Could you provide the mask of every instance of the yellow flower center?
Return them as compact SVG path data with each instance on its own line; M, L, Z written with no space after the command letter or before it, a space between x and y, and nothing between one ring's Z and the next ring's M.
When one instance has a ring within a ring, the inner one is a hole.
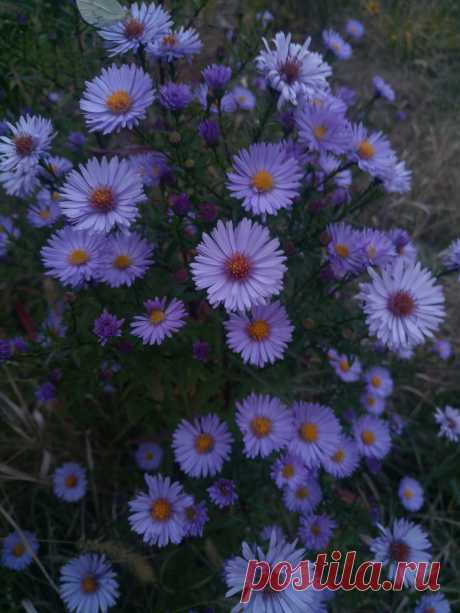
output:
M258 171L252 178L251 184L258 192L263 193L269 192L273 189L274 185L274 181L273 177L269 172L265 170Z
M343 450L342 449L338 449L334 454L333 453L332 460L337 463L341 463L344 459L345 458L345 454Z
M116 114L120 114L128 112L132 105L132 98L126 90L119 89L121 90L117 90L107 97L106 102L107 106L112 113Z
M367 159L371 159L375 154L375 147L366 139L359 144L358 149L358 153L361 158Z
M39 212L39 216L44 220L45 220L49 219L50 215L50 210L48 209L43 209Z
M152 518L157 521L163 522L169 519L172 513L172 508L170 502L164 498L160 498L153 503L151 507L150 513Z
M325 126L324 125L320 125L313 129L314 136L319 140L322 140L325 136L327 131Z
M164 45L171 47L175 46L177 40L175 35L173 34L169 34L165 36L164 36L162 41Z
M120 270L124 270L130 267L132 263L132 259L128 255L122 254L116 257L113 262L114 267Z
M17 543L12 549L12 553L14 557L19 558L25 553L26 549L25 545L22 543Z
M337 243L334 247L336 253L341 257L347 257L351 254L350 253L349 249L345 244Z
M213 436L208 433L202 433L196 437L195 442L195 447L196 451L200 454L205 454L211 452L213 449L215 444L215 440Z
M312 423L304 423L300 428L299 432L302 439L307 442L312 443L317 441L318 437L318 429L316 424Z
M160 309L153 309L153 311L151 311L149 319L150 319L150 323L151 323L156 326L166 319L166 317L165 312Z
M344 359L339 362L339 367L342 372L346 373L350 370L350 366L348 362L348 360Z
M293 464L287 464L283 467L282 472L282 476L287 479L289 479L293 477L295 473L295 470Z
M98 584L97 580L93 577L88 575L81 580L81 588L83 592L88 594L92 594L96 592L98 588Z
M248 326L248 333L252 340L259 342L263 341L269 336L270 332L270 327L268 323L264 320L256 320Z
M371 379L371 383L373 387L379 388L380 387L382 383L381 379L378 375L374 375Z
M76 266L80 266L85 264L91 259L87 251L83 249L76 249L69 254L68 260L70 264Z
M267 436L271 432L272 428L272 420L264 416L260 416L253 419L251 423L251 429L254 435L258 438L263 438Z
M361 436L362 442L366 445L370 445L374 443L376 439L374 432L367 430L366 430L362 432Z
M403 491L403 496L404 498L409 500L413 498L413 492L411 489L407 488Z

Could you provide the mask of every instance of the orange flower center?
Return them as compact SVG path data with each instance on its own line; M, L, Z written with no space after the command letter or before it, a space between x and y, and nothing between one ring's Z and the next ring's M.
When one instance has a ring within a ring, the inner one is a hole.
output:
M300 428L299 433L302 439L307 442L310 443L316 442L318 438L318 429L315 423L304 423Z
M402 290L397 292L389 298L388 303L388 308L394 316L401 317L406 317L410 315L414 312L415 308L415 302L411 295L407 292Z
M196 451L200 454L205 454L209 453L214 449L215 441L214 437L208 433L202 433L197 436L195 440L195 447Z
M338 449L334 454L333 453L332 460L337 463L341 463L344 459L345 458L345 454L343 450L342 449Z
M334 247L335 252L341 257L348 257L350 254L349 248L345 245L340 243L337 243Z
M99 187L94 190L91 194L89 200L92 207L99 212L109 212L115 208L115 198L112 189L109 187Z
M66 477L65 482L66 487L72 489L76 487L78 481L76 476L72 474Z
M362 442L366 445L371 445L375 442L376 438L374 432L369 430L366 430L362 432L361 436Z
M273 189L274 185L274 181L273 176L269 172L265 170L258 171L252 178L251 184L258 192L263 193L269 192Z
M164 321L166 316L164 311L160 309L155 309L150 312L149 318L150 322L154 325L158 325Z
M241 281L246 279L248 277L251 270L251 264L249 260L245 255L237 253L227 260L225 267L227 272L231 278L237 281Z
M175 46L177 40L175 35L173 34L169 34L165 36L162 41L164 45L171 47Z
M375 154L375 147L366 139L359 144L358 149L358 153L361 158L367 159L371 159Z
M268 323L264 320L256 320L248 326L247 330L250 337L255 341L260 342L264 340L269 337L270 331L270 327Z
M307 499L308 498L310 494L308 488L305 486L300 486L296 491L296 497L301 500Z
M160 498L153 503L151 507L150 513L152 518L157 521L162 522L167 520L171 517L172 511L172 507L169 501L163 498Z
M325 136L327 131L325 126L324 125L320 125L316 127L315 127L313 131L314 135L318 140L322 140Z
M344 359L339 362L339 367L342 372L346 373L350 370L350 366L348 362L348 360Z
M404 498L409 500L413 498L413 492L411 489L407 488L403 491L403 496Z
M32 136L23 134L24 135L18 135L14 140L14 142L17 154L23 157L30 155L34 151L35 147L34 141Z
M120 270L124 270L128 268L129 268L132 263L130 256L122 254L116 257L113 262L114 267Z
M295 473L295 470L293 464L287 464L283 467L282 472L282 476L287 479L289 479L293 477Z
M371 379L371 383L373 387L379 388L380 387L382 383L381 379L378 375L374 375Z
M81 580L81 588L83 592L88 594L92 594L96 592L98 588L98 583L96 579L92 576L88 575Z
M87 251L83 249L76 249L69 254L68 260L70 264L76 266L80 266L85 264L91 259Z
M270 434L272 427L272 420L264 416L260 416L253 419L251 423L251 429L254 435L258 438L263 438Z
M59 192L55 191L53 193L52 191L51 197L53 201L57 201L60 200L61 196L60 196Z
M376 400L373 396L369 395L368 394L367 399L368 405L371 406L371 407L375 405L376 401Z
M48 209L42 209L39 214L39 215L43 220L47 220L50 216L50 210Z
M25 553L26 549L25 545L22 543L17 543L12 549L12 553L14 557L19 558Z
M112 113L117 114L122 114L128 112L132 105L132 99L128 92L125 90L120 89L115 91L107 97L106 102L107 106Z

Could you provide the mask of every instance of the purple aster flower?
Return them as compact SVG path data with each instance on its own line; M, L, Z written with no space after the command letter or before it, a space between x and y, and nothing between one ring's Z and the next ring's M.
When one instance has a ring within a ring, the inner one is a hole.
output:
M273 15L270 11L266 10L262 11L260 11L256 13L256 20L260 22L264 28L267 27L268 24L274 20L274 16Z
M115 573L104 555L92 554L84 554L71 560L62 567L60 573L60 595L70 613L106 613L108 609L115 605L119 596L119 588Z
M450 271L456 271L460 270L460 239L455 239L448 247L448 248L441 253L442 262L446 269ZM459 280L460 282L460 275Z
M243 313L233 313L224 325L227 333L227 343L232 350L241 354L243 361L261 368L268 363L272 364L277 360L282 358L288 345L292 338L293 327L289 321L285 307L280 302L276 301L271 304L253 307L249 316Z
M55 134L52 125L50 121L40 116L25 115L20 117L18 121L14 124L6 122L11 136L0 136L0 171L16 171L20 173L26 173L31 171L36 174L38 170L39 161L46 158Z
M332 536L334 530L337 526L336 522L326 514L310 514L300 519L299 531L298 532L299 537L307 549L315 551L323 551L327 548Z
M150 187L155 187L161 184L170 174L170 170L167 158L164 154L156 151L149 151L147 152L131 156L129 159L131 166L136 173L140 175L143 185Z
M363 406L369 413L376 415L380 415L384 412L385 406L385 398L377 395L368 387L366 391L362 394L360 399Z
M72 162L66 158L59 156L51 156L46 158L44 162L44 167L40 167L38 172L39 176L46 180L46 181L53 182L65 176L73 167Z
M99 343L103 346L112 338L121 336L121 329L124 323L125 319L117 319L117 317L111 314L105 309L102 313L94 322L94 326L93 333L97 336Z
M298 512L304 514L311 513L318 505L322 499L322 492L318 482L314 477L307 476L295 487L288 487L284 489L283 496L283 502L287 509L294 512Z
M20 198L25 198L31 195L39 186L39 181L36 172L37 166L30 168L19 168L13 171L0 172L0 182L8 195Z
M60 280L63 284L76 287L96 276L99 270L100 254L105 240L99 235L91 234L87 231L77 230L67 226L56 232L41 250L42 261L47 270L47 274Z
M356 40L361 39L364 34L364 28L363 24L359 21L354 19L348 19L345 27L346 31L350 36Z
M323 31L322 36L325 47L330 51L332 51L337 58L341 60L346 60L350 58L352 54L352 47L335 31L331 29Z
M311 468L319 466L322 460L333 453L335 449L341 433L341 428L338 420L330 407L314 403L308 403L300 401L293 404L292 408L294 415L294 424L295 434L288 449L301 457L307 466Z
M39 544L35 534L23 529L20 533L16 531L10 533L4 538L1 553L0 562L3 567L16 571L22 571L32 563L33 555L37 554L39 548Z
M271 239L267 228L244 218L234 227L232 221L224 222L220 220L211 234L204 234L197 248L198 255L191 266L193 276L197 289L207 289L208 298L213 307L222 302L227 310L244 310L254 305L266 303L270 297L280 292L282 288L282 280L286 267L284 263L286 258L280 249L278 239Z
M298 100L298 96L305 93L315 95L318 90L328 90L327 78L331 75L331 67L324 61L322 56L309 50L311 39L309 38L301 45L291 42L292 35L278 32L273 40L275 48L271 49L267 41L263 39L265 49L260 52L256 59L257 68L268 81L271 87L280 93L278 104L280 108L286 101L296 105Z
M241 150L238 155L233 157L233 169L228 174L228 181L227 186L233 197L243 201L243 207L254 214L275 214L282 208L288 208L299 194L302 172L295 159L286 156L285 148L280 144L257 143L252 145L247 149Z
M275 542L287 541L287 539L285 534L283 530L280 525L274 524L266 526L261 530L260 534L260 538L269 542L273 534Z
M12 338L10 342L13 353L20 353L27 352L29 347L28 342L20 336ZM1 355L1 348L0 350L0 357Z
M331 267L334 273L337 278L342 278L348 274L358 274L363 270L366 260L364 243L360 232L356 230L347 224L340 222L341 223L329 224L326 230L329 241L327 245L327 251Z
M432 559L429 550L431 545L425 532L416 524L410 521L403 519L395 519L391 527L385 528L379 525L381 535L373 540L369 546L374 555L374 559L388 566L388 578L394 579L398 562L428 562ZM415 576L415 571L406 569L404 585L409 586L413 584Z
M417 257L417 249L407 232L400 228L393 228L387 233L389 238L393 243L395 247L397 256L408 263L414 263Z
M192 208L192 204L190 198L187 193L184 192L179 194L174 194L170 196L170 203L175 214L181 217L186 217L190 212Z
M186 474L195 478L200 477L214 476L221 471L224 463L230 457L233 438L228 429L227 425L214 414L210 414L205 416L197 418L192 422L182 420L173 435L173 441L172 445L177 463Z
M240 110L245 110L249 111L254 109L256 105L256 99L253 93L248 89L244 87L240 86L236 86L231 93L237 105Z
M38 402L43 404L53 400L56 398L57 392L56 387L54 383L49 381L46 381L36 388L35 393L35 397Z
M287 487L294 489L303 482L308 475L308 471L302 459L297 455L290 452L286 452L273 463L271 474L272 478L280 489Z
M372 81L374 88L376 96L384 98L390 102L395 102L395 93L393 89L389 84L385 82L383 78L377 75L373 77Z
M210 350L210 346L208 342L201 340L196 340L193 344L193 355L196 360L203 362L207 362L209 358Z
M196 503L196 501L185 509L186 536L198 537L202 537L205 524L208 522L209 518L205 501Z
M50 197L47 201L45 198L43 192L47 192L47 190L42 190L42 198L38 197L37 199L37 203L29 207L27 214L27 218L31 225L37 228L48 227L54 225L61 215L61 210L59 204Z
M306 144L310 150L322 152L331 152L337 155L344 153L349 149L350 139L350 125L343 115L338 113L333 109L325 105L320 106L316 105L306 105L301 107L296 115L296 121L299 133L299 137L300 141Z
M156 297L152 300L148 300L143 303L148 315L136 315L131 325L131 333L136 336L142 339L143 344L160 344L166 339L185 325L185 319L187 315L184 304L181 300L173 299L167 305L167 297L160 298Z
M446 339L437 339L433 345L433 350L442 360L447 361L451 357L452 353L452 347L451 342Z
M360 169L374 177L381 178L387 173L389 168L394 168L396 157L387 138L380 132L374 132L369 134L365 127L360 123L352 126L350 159L358 164Z
M437 436L442 436L453 442L457 442L460 438L460 411L453 407L446 405L444 409L436 408L435 416L435 420L440 427L440 430Z
M149 472L157 470L161 464L163 457L163 449L155 443L150 441L146 441L139 444L135 452L135 459L138 467L145 472Z
M210 119L206 119L199 124L198 129L200 135L203 140L207 146L212 147L218 144L220 140L221 135L219 126L214 120Z
M359 456L356 444L353 440L345 436L341 436L335 445L333 451L328 454L322 461L324 469L332 476L339 479L348 477L357 469L359 462Z
M87 488L87 481L86 470L79 464L72 462L67 462L56 469L53 475L53 490L55 495L59 498L67 502L77 502L85 496Z
M424 495L423 488L418 481L410 477L406 476L401 481L399 486L398 493L401 502L405 509L414 512L419 511L423 505L424 501Z
M171 482L170 478L161 475L151 476L145 473L144 477L149 491L141 493L129 502L130 513L129 522L133 531L142 536L144 542L148 544L163 547L170 542L177 544L182 541L186 533L185 509L193 504L193 498L185 494L179 482Z
M211 486L206 489L212 502L221 509L233 505L238 499L238 494L237 494L234 481L227 479L218 479Z
M149 242L138 234L134 233L121 233L112 235L107 238L105 242L101 257L98 278L106 283L111 287L119 287L123 285L131 286L135 280L143 276L152 263L152 257L153 247Z
M346 86L340 86L335 90L335 94L337 98L338 98L345 103L346 107L350 107L354 105L357 101L358 96L356 91Z
M134 64L124 65L119 68L114 64L110 67L103 69L101 75L85 83L86 88L80 101L80 107L83 111L88 129L92 132L100 132L107 134L119 131L123 128L131 129L139 124L140 120L145 118L148 107L153 103L155 97L151 77Z
M366 228L360 232L368 265L383 268L392 262L397 255L396 248L393 242L385 233L370 228Z
M427 594L422 596L415 609L413 613L451 613L451 608L448 602L443 594L439 593L433 594Z
M283 539L278 540L273 532L266 552L257 547L249 546L246 542L242 542L242 556L234 556L226 561L224 567L224 575L228 590L225 597L241 596L247 577L248 564L250 560L263 560L268 562L270 568L274 568L275 564L284 561L290 564L292 568L297 568L301 561L305 560L305 549L296 549L297 541L290 543ZM326 613L326 609L323 603L323 593L312 589L298 590L294 589L293 581L289 581L285 589L278 591L272 590L268 586L263 590L253 591L250 596L250 601L248 605L239 603L232 609L233 613L239 613L244 610L250 613L295 612L305 611L319 613ZM313 576L313 565L309 563L309 575ZM280 583L286 578L280 573Z
M8 361L12 356L13 352L12 350L11 341L6 339L0 339L0 363Z
M384 398L392 394L393 390L393 380L388 369L381 367L372 367L365 373L364 378L367 384L369 391L377 396L383 397Z
M389 166L383 170L381 176L379 177L383 182L383 186L386 192L403 194L407 193L411 190L412 172L406 166L405 161L398 161L395 157Z
M204 80L210 89L218 91L224 89L231 79L232 71L230 67L223 65L216 64L212 64L203 69L201 74L202 74Z
M359 453L368 458L382 459L387 455L390 450L391 444L391 437L388 423L373 415L365 415L354 422L353 427L353 432L355 440Z
M170 82L160 87L159 94L159 101L162 106L172 111L180 111L187 107L193 101L193 95L189 84Z
M416 345L423 343L426 337L432 337L434 332L438 329L445 315L444 304L444 296L441 286L435 284L435 280L428 270L422 268L419 263L409 264L398 258L393 266L388 267L379 274L372 268L367 269L373 282L360 284L360 293L358 297L362 302L370 334L376 337L393 351L399 348L411 348Z
M202 47L202 43L196 30L192 28L187 28L181 27L177 30L170 30L162 36L158 37L149 43L147 47L147 52L152 58L165 60L169 62L186 58L190 59L192 55L199 53Z
M236 421L242 433L245 447L245 455L250 458L258 456L264 457L288 445L293 436L293 424L292 413L276 398L265 395L257 395L253 393L242 401L236 403L237 410Z
M106 41L106 46L111 57L121 54L125 54L130 51L137 52L141 46L145 46L153 40L166 34L169 30L172 24L170 14L161 7L154 4L136 3L132 3L126 17L121 21L115 23L99 31L99 35Z
M79 171L75 170L69 174L65 183L60 191L61 197L60 205L66 218L79 229L106 233L116 225L126 228L139 216L138 204L146 199L140 177L131 167L128 160L120 160L115 156L109 160L103 156L101 161L93 158L87 162L86 166L80 165Z
M86 137L83 133L79 132L70 132L67 139L68 144L71 149L77 151L81 149L85 145L86 141Z
M362 368L360 360L355 356L350 356L350 360L345 354L339 354L333 349L328 352L329 362L341 380L345 382L354 382L359 380L361 376Z

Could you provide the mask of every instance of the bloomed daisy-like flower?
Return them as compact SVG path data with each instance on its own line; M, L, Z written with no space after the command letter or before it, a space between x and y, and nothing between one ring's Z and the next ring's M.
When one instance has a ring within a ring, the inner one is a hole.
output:
M158 444L148 441L146 441L139 444L135 452L134 456L138 467L146 472L150 472L158 469L161 464L163 456L163 449Z
M205 524L206 524L209 519L205 501L196 503L196 502L185 508L186 536L202 537Z
M196 419L192 422L183 419L173 434L173 447L176 460L184 472L193 477L202 477L213 476L221 471L224 463L230 456L233 439L225 422L220 421L216 414L210 414Z
M440 325L445 316L443 288L435 284L435 280L429 271L422 268L419 263L406 263L399 257L392 266L385 268L380 274L371 268L367 269L372 279L371 283L360 284L360 292L358 297L362 303L370 333L392 350L411 348L424 342L427 337L431 338Z
M372 81L374 88L376 96L384 98L390 102L394 102L395 98L395 93L393 89L389 84L385 82L383 78L377 75L373 77Z
M135 336L141 338L143 343L152 345L156 344L160 344L167 338L184 326L187 313L183 302L174 298L167 304L167 297L157 298L143 302L148 315L136 315L131 325L131 333Z
M365 415L354 422L353 427L353 432L357 447L359 452L366 457L370 458L381 459L387 455L391 446L391 439L389 426L385 421L373 415Z
M451 357L452 353L452 346L450 342L446 339L437 339L433 345L433 350L442 360L447 361Z
M356 356L351 356L351 360L345 355L339 354L334 350L330 350L328 353L330 363L341 380L345 382L354 382L360 379L362 370L361 364L359 360Z
M412 171L407 168L404 160L398 161L395 157L391 164L383 170L379 178L383 181L384 190L389 193L396 193L403 194L408 193L411 189Z
M398 493L402 504L407 510L415 512L422 508L424 501L424 495L423 488L418 481L410 477L404 477L401 481L399 486Z
M293 157L288 157L282 144L257 143L241 151L233 159L233 169L228 174L228 181L227 186L233 197L243 201L243 207L254 214L276 214L280 209L289 207L299 194L300 182L302 175L301 169Z
M364 28L363 24L359 21L354 19L348 19L346 23L346 32L356 40L361 39L364 34Z
M28 167L24 168L19 168L13 171L6 171L0 172L0 182L8 195L20 198L25 198L31 195L39 186L39 181L36 172L36 167Z
M268 562L271 569L280 561L284 561L290 564L291 568L296 568L305 557L305 549L296 549L297 541L290 543L283 539L279 540L273 531L268 547L267 552L256 546L249 546L246 542L242 542L242 556L235 556L227 560L224 565L224 575L228 590L225 597L237 596L237 604L233 607L232 612L237 613L244 611L248 613L291 613L303 611L310 613L326 613L326 608L323 602L323 593L312 589L298 590L294 589L293 583L289 581L285 589L278 591L271 589L268 582L265 589L251 592L249 604L244 604L239 602L246 581L248 564L249 560L263 560ZM285 582L285 577L281 571L279 579L281 583ZM313 566L309 564L309 574L313 575ZM257 580L262 579L258 575Z
M38 228L47 227L54 225L61 215L61 210L58 202L52 199L51 197L47 198L44 197L44 193L49 194L48 190L42 190L42 196L38 195L36 204L30 206L27 213L27 218L31 225Z
M376 395L373 391L368 388L360 397L361 403L366 410L371 413L375 415L379 415L384 412L385 406L385 398L381 396Z
M119 131L123 128L131 129L139 124L140 120L145 118L147 109L154 102L154 92L151 77L140 68L133 64L117 67L114 63L111 67L103 69L100 76L85 83L86 88L80 101L80 107L84 114L88 129L92 132L100 132L107 134Z
M248 111L254 109L256 105L256 99L253 93L248 89L244 87L240 86L236 86L231 92L232 95L239 109Z
M115 573L104 555L92 554L83 554L77 558L73 559L62 567L60 573L60 595L69 611L73 613L106 613L108 609L115 605L119 595L118 584Z
M308 145L309 149L323 153L329 152L339 155L348 150L350 142L350 125L342 113L338 113L327 105L307 104L302 106L296 114L296 123L298 128L300 141Z
M440 427L439 436L443 436L449 440L449 441L456 442L460 439L460 411L457 409L447 405L444 409L436 408L435 416L435 420Z
M367 261L367 265L382 268L391 263L397 255L395 245L385 233L369 228L365 228L361 233L362 241Z
M78 170L72 171L60 191L60 203L62 211L69 221L78 229L106 233L116 225L126 228L139 216L138 204L146 199L139 175L134 172L127 160L120 160L115 156L109 160L104 157L101 161L95 158L90 159L85 166L81 165Z
M283 490L284 486L294 489L308 476L308 471L302 459L297 455L290 452L286 452L274 462L271 472L271 477L279 488Z
M219 479L213 483L215 484L206 489L212 502L219 508L224 508L233 505L238 500L238 496L234 481L227 479Z
M332 476L339 479L348 477L357 469L359 462L359 456L356 444L353 440L345 436L341 436L334 447L333 451L328 454L323 458L322 462L323 468Z
M292 338L293 327L288 319L286 309L277 301L271 304L253 307L249 316L241 313L231 314L229 320L224 324L227 332L227 341L230 348L234 351L241 354L243 361L261 368L268 363L273 363L282 357L288 344Z
M147 187L156 187L170 174L170 170L166 156L160 152L154 151L147 151L149 152L134 155L129 158L130 163L135 172L140 175L143 185Z
M147 52L149 56L155 59L162 59L170 62L176 60L188 58L200 52L202 47L202 43L196 30L192 28L187 28L181 27L177 30L170 30L163 35L155 38L147 47Z
M50 149L51 143L55 135L50 121L40 116L25 115L20 117L18 121L14 124L7 122L10 135L0 136L0 171L12 171L22 173L32 172L36 174L38 170L38 162L45 157Z
M334 452L336 445L341 433L341 427L331 408L315 403L308 403L300 401L293 404L292 408L294 415L294 424L295 434L288 449L301 457L308 467L315 467L319 466L322 460L329 455Z
M91 234L87 231L77 230L66 226L51 236L47 243L41 250L41 256L48 275L56 278L66 285L77 287L86 281L93 279L98 274L101 250L104 244L104 238L99 235Z
M381 535L373 540L370 545L370 549L374 554L374 559L384 564L388 565L388 577L394 580L397 564L399 562L428 562L432 559L429 550L431 545L424 531L415 523L402 519L396 519L390 528L379 527ZM413 584L415 576L415 571L407 569L405 574L404 585L409 586Z
M392 228L387 234L394 245L396 252L398 258L402 259L408 263L414 263L417 257L417 249L407 232L400 228Z
M396 157L387 138L380 132L374 132L369 134L366 128L361 124L356 124L352 126L350 159L358 164L360 169L374 177L381 178L387 173L389 168L393 168Z
M337 58L341 60L346 60L350 58L352 54L352 47L335 31L331 29L323 31L322 36L324 44L328 50L332 51Z
M416 607L413 613L450 613L451 609L450 605L443 594L439 593L433 594L427 594L422 597Z
M284 263L286 258L280 249L278 239L271 239L267 228L252 222L248 219L243 219L235 228L231 221L225 222L219 221L216 227L211 234L204 234L197 248L197 256L191 267L196 289L207 289L208 299L213 306L223 303L224 307L231 311L248 309L254 305L263 304L272 296L280 292L282 288L282 280L286 267Z
M87 483L86 470L78 463L68 462L56 469L53 475L53 490L55 495L59 498L67 502L77 502L86 495Z
M130 51L137 52L141 46L145 46L153 40L166 34L169 30L172 24L170 14L160 6L156 6L154 3L146 4L132 3L124 20L117 22L98 32L101 37L106 41L106 46L109 52L109 56L114 56L120 54L124 54Z
M283 495L283 502L288 510L305 514L307 513L311 513L322 500L322 492L318 482L315 478L309 477L308 476L294 488L289 487L285 488Z
M181 485L177 482L171 482L170 478L161 475L153 476L146 474L144 476L149 491L137 495L133 500L129 501L130 514L128 519L133 531L142 536L144 543L163 547L170 542L177 544L183 539L186 533L185 514L185 509L193 504L193 498L185 494Z
M44 162L44 167L39 167L39 175L49 182L53 182L63 177L72 169L73 165L71 161L66 158L59 156L48 156Z
M260 52L256 59L257 69L265 76L272 88L280 93L278 107L289 101L296 106L298 100L298 96L302 94L314 94L319 90L328 90L327 78L331 75L331 67L324 61L322 56L309 50L311 39L309 38L301 45L291 42L292 35L278 32L273 40L275 48L271 48L264 38L265 49Z
M365 373L364 380L366 381L369 391L376 395L384 398L392 394L393 390L393 380L388 369L381 367L372 367Z
M138 234L134 233L121 233L109 236L106 240L100 261L99 278L112 287L119 287L123 285L131 286L135 279L142 277L148 268L152 263L152 257L153 247L149 242Z
M341 223L329 224L326 229L326 233L328 238L328 243L326 248L331 268L337 278L341 278L349 274L357 274L363 270L365 263L365 254L363 241L360 232L356 230L347 224L340 222Z
M443 251L440 255L441 255L442 262L446 269L452 271L456 270L460 270L460 239L456 239L449 245L447 249ZM460 275L459 278L460 281Z
M246 457L253 458L259 455L263 457L286 446L292 438L293 428L292 413L276 398L265 395L257 395L253 393L242 401L236 403L237 410L236 421L243 435Z
M39 548L39 544L35 534L23 529L20 533L16 531L12 532L5 537L3 541L0 560L2 566L11 570L21 571L28 567L32 562L33 558L32 553L36 554Z
M300 519L300 524L298 534L304 545L309 549L316 551L323 551L328 545L334 530L337 526L336 522L327 515L325 514L310 514Z

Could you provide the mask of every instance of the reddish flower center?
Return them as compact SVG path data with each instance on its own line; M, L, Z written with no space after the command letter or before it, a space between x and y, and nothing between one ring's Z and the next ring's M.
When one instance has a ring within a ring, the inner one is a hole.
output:
M388 308L392 314L398 317L405 317L409 316L414 312L416 305L414 300L412 296L406 291L401 290L389 297L388 302Z
M305 441L309 443L317 442L318 437L318 429L315 423L303 423L299 430L300 437Z
M252 340L259 342L263 341L263 340L267 339L270 333L270 327L268 323L264 320L256 320L248 326L248 333Z
M23 134L17 136L14 140L14 142L17 154L23 157L30 155L35 149L35 144L33 138L29 135Z
M170 502L164 498L160 498L152 504L150 512L151 516L154 520L162 522L168 520L171 516L172 512L172 508Z
M213 436L208 433L202 433L195 438L195 448L198 454L206 454L211 452L214 448L215 444L215 440Z
M280 72L283 77L288 84L291 85L299 79L300 73L300 68L301 68L300 64L297 60L293 58L289 58L280 68Z
M129 19L125 25L124 32L125 36L129 39L139 38L143 35L144 31L144 26L141 22L136 19L132 18L133 19Z
M81 588L83 592L88 594L92 594L96 592L98 588L98 583L96 579L92 576L88 575L81 580Z
M390 546L390 556L393 561L400 562L407 561L410 553L410 547L405 543L401 541L394 541Z
M269 435L272 429L272 420L268 418L263 416L255 417L251 422L251 429L253 433L256 438L263 438Z
M164 36L162 41L164 45L170 47L174 47L176 43L176 36L173 34L169 34L165 36Z
M361 142L358 147L358 153L361 158L366 159L370 159L374 157L375 153L375 147L366 139Z
M447 425L449 429L454 430L456 427L456 422L451 418L447 418Z
M89 200L92 208L99 212L104 213L111 211L115 208L115 198L112 189L109 187L101 187L94 189L90 196Z
M67 488L72 489L76 487L78 481L76 476L72 474L71 474L67 476L65 480L65 484Z
M112 113L116 114L120 114L128 112L132 105L133 100L127 91L119 89L115 91L107 97L106 102L107 106Z
M251 270L251 264L248 258L244 254L237 253L227 260L225 267L227 272L232 279L236 281L243 281L248 277Z
M25 553L26 549L25 545L22 543L17 543L12 549L12 553L14 557L19 558Z

